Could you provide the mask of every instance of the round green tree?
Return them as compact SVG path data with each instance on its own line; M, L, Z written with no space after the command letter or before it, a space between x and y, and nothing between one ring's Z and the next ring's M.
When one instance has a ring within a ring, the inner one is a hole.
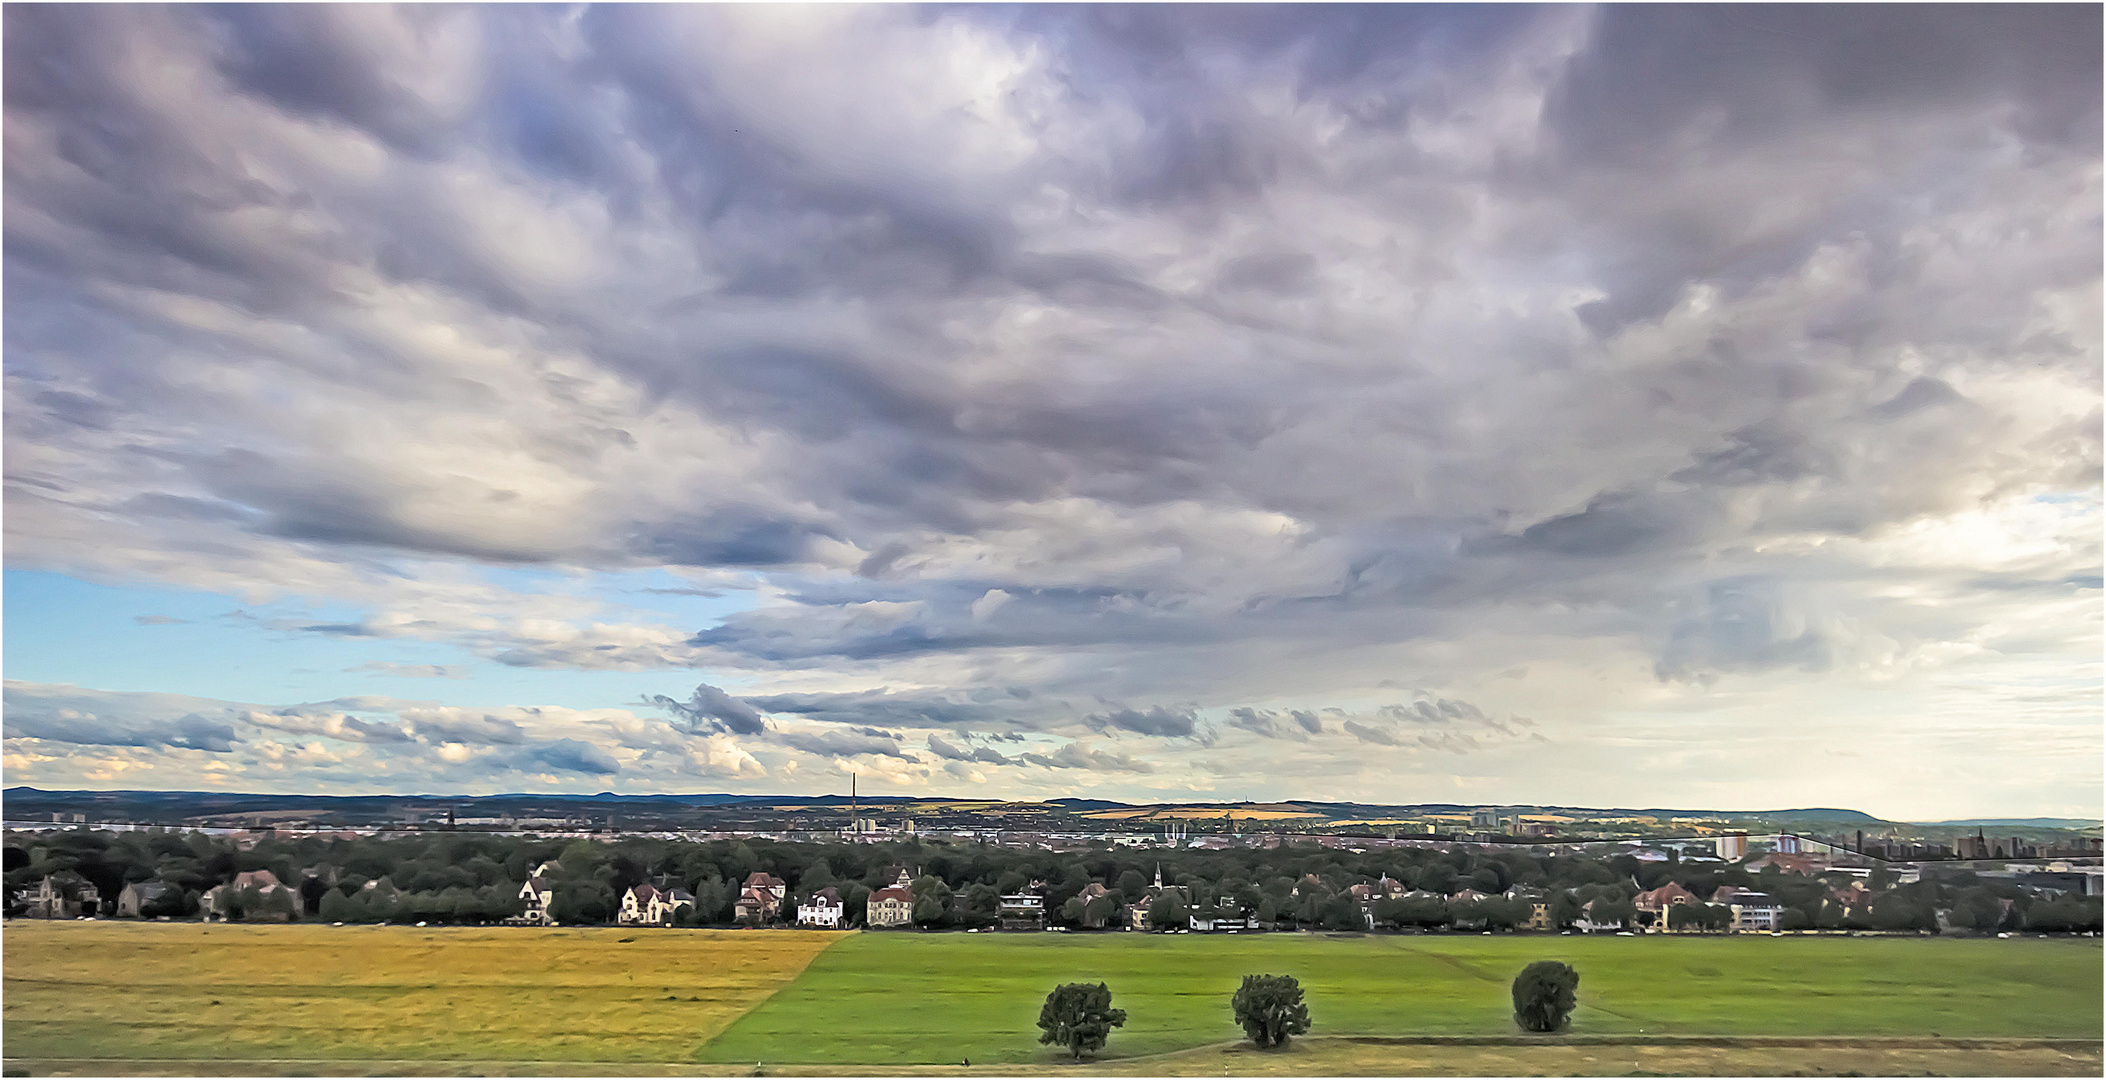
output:
M1066 1047L1077 1060L1104 1047L1111 1028L1123 1026L1126 1017L1125 1010L1111 1008L1111 995L1106 984L1074 984L1062 984L1048 995L1037 1024L1042 1030L1039 1042Z
M1247 975L1231 1001L1236 1022L1259 1048L1284 1046L1291 1036L1307 1033L1309 1026L1309 1015L1298 980L1291 976Z
M1575 1004L1575 993L1579 978L1576 971L1564 963L1555 961L1538 961L1527 966L1514 981L1512 991L1516 1022L1526 1031L1544 1033L1557 1031L1565 1027Z

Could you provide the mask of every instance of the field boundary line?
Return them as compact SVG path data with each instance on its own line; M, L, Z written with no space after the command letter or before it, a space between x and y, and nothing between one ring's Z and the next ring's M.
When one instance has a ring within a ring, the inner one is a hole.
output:
M1324 1035L1297 1037L1296 1044L1337 1043L1397 1046L1494 1046L1531 1047L1656 1045L1731 1048L1830 1048L1962 1050L2106 1050L2106 1039L2071 1037L1759 1036L1699 1035L1402 1035ZM404 1065L618 1066L626 1068L743 1068L739 1063L680 1061L475 1058L227 1058L205 1057L163 1058L26 1056L3 1059L9 1064L52 1063L129 1065L244 1064L297 1065ZM1144 1055L1100 1057L1082 1064L1135 1064L1209 1051L1263 1053L1244 1040L1230 1040ZM794 1069L802 1066L839 1067L837 1062L765 1061L768 1068ZM946 1068L946 1062L859 1065L872 1069ZM990 1067L1029 1066L1033 1063L995 1062Z

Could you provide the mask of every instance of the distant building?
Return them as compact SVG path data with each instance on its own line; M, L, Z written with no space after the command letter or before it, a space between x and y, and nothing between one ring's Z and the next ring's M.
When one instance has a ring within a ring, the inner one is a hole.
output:
M845 905L836 887L828 886L818 890L797 907L797 924L801 927L820 929L839 929L844 922Z
M1727 861L1737 861L1745 857L1747 849L1747 835L1743 833L1724 833L1714 840L1716 854L1719 859Z
M1651 914L1664 919L1665 912L1671 907L1698 902L1698 898L1677 883L1670 882L1658 888L1638 893L1634 899L1634 906L1639 912Z
M1044 897L1039 890L1043 888L1042 882L1032 881L1025 891L1013 894L1004 894L999 897L998 912L999 927L1004 930L1043 930L1045 922Z
M1189 905L1190 897L1187 888L1179 885L1165 885L1162 880L1161 868L1158 862L1153 883L1138 902L1131 905L1128 912L1131 928L1135 930L1149 930L1148 913L1153 904L1166 892L1174 892ZM1316 880L1312 875L1303 880L1311 882Z
M103 914L99 889L79 873L68 870L48 875L22 894L27 918L66 919Z
M684 889L661 885L642 883L632 887L623 895L617 921L619 925L671 926L682 909L692 910L695 905L694 897Z
M1496 808L1478 808L1472 812L1470 825L1473 830L1480 830L1497 831L1500 826L1500 816Z
M871 894L866 903L866 925L873 930L912 925L914 899L907 870L901 869L895 884L877 890Z
M161 881L127 883L119 895L115 914L123 917L142 918L142 909L168 894L171 887Z
M509 917L503 921L508 925L553 926L555 922L550 913L550 906L553 898L552 877L553 863L543 862L523 884L517 897L524 902L524 909L520 914Z
M239 912L244 919L251 921L290 921L296 918L303 905L297 891L282 884L271 870L256 870L239 873L231 882L208 889L200 898L200 918L206 921L223 920L235 915L235 909L248 897L257 901L251 910L246 908Z
M1597 919L1596 906L1601 901L1591 900L1581 906L1579 918L1574 922L1574 928L1584 932L1611 932L1623 929L1622 922L1605 918Z
M1714 892L1710 903L1729 907L1732 913L1734 930L1740 932L1770 932L1780 928L1785 907L1767 894L1731 886L1722 886Z
M1782 834L1777 837L1775 849L1779 854L1798 854L1801 850L1800 838L1792 834Z

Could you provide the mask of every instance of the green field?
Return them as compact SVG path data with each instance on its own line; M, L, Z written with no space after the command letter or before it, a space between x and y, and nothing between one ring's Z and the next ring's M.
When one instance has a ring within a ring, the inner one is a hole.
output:
M1051 1061L1053 1052L1036 1044L1035 1017L1047 991L1062 981L1106 981L1129 1018L1107 1046L1107 1057L1156 1054L1240 1038L1226 1003L1244 973L1292 974L1303 983L1315 1033L1338 1035L1512 1035L1511 978L1531 960L1563 959L1582 973L1573 1034L2017 1037L2098 1037L2102 1019L2101 949L2096 941L1793 937L1365 936L965 935L861 934L826 951L794 982L738 1021L702 1050L704 1061L886 1064Z
M1320 936L845 934L787 931L563 930L14 922L4 930L4 1037L8 1067L40 1074L107 1075L423 1074L614 1075L798 1073L1076 1072L1059 1053L1036 1043L1035 1018L1046 993L1059 981L1106 980L1131 1019L1087 1072L1169 1075L1276 1074L1491 1075L1881 1073L2099 1075L2103 959L2098 941L1808 937ZM1295 974L1305 986L1315 1030L1284 1053L1253 1052L1232 1024L1226 1002L1244 973ZM1529 960L1568 960L1583 976L1571 1035L1547 1041L1515 1038L1507 986Z

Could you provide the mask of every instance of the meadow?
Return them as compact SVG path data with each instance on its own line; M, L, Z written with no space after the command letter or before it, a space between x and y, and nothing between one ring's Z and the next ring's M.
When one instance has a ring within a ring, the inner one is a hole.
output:
M482 929L14 921L7 924L0 1015L7 1058L230 1059L466 1059L666 1062L691 1059L702 1044L795 976L840 935L811 931L641 931L629 929Z
M1948 940L1915 938L1455 935L929 935L866 932L827 950L800 978L741 1019L702 1050L704 1061L868 1064L1052 1062L1054 1052L1036 1043L1035 1019L1046 993L1061 981L1107 982L1129 1018L1107 1046L1106 1057L1158 1054L1240 1039L1227 1002L1245 973L1291 974L1302 982L1315 1034L1511 1036L1511 978L1533 959L1562 959L1582 973L1573 1035L1937 1036L2098 1038L2102 1019L2101 950L2096 940Z
M1131 1019L1087 1072L1156 1074L1504 1074L1897 1072L2098 1075L2102 992L2097 940L1700 937L955 934L201 925L13 922L5 928L4 1033L8 1066L41 1074L648 1074L857 1073L1076 1072L1059 1053L1036 1043L1035 1015L1047 991L1060 981L1105 980ZM1315 1029L1282 1055L1249 1050L1226 1005L1242 973L1295 974L1305 986ZM1571 1036L1546 1045L1514 1038L1507 984L1523 964L1538 958L1566 959L1583 975ZM1775 1036L1837 1038L1809 1048ZM2035 1040L2028 1043L1961 1045L1953 1040Z

